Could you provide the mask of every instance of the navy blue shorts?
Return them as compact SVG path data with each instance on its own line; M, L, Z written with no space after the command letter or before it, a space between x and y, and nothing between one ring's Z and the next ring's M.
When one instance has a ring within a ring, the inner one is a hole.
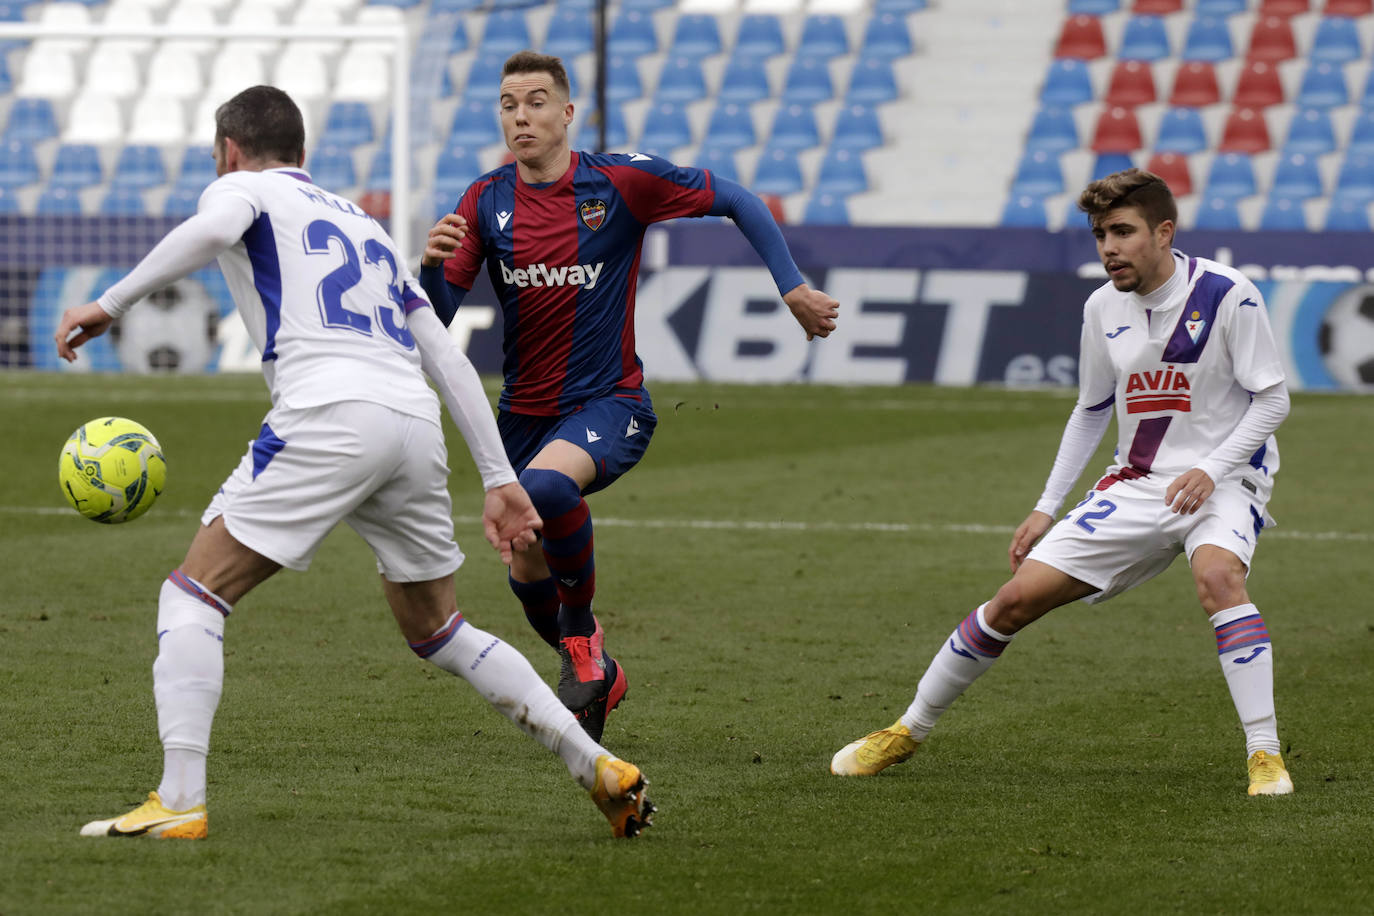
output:
M657 423L648 391L642 388L636 391L602 397L588 402L569 414L555 417L533 416L502 411L498 415L498 425L507 454L517 474L522 473L534 457L551 441L561 438L587 451L596 463L597 476L582 492L588 494L604 489L636 465L646 450Z

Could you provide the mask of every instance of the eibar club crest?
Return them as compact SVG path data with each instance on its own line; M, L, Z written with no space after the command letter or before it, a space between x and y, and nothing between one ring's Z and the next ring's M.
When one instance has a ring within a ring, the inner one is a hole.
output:
M1197 343L1201 334L1207 323L1206 321L1202 319L1199 311L1193 310L1185 322L1185 327L1190 337L1194 343Z
M596 232L603 224L607 214L607 203L600 199L589 199L581 203L579 210L581 221L591 230Z

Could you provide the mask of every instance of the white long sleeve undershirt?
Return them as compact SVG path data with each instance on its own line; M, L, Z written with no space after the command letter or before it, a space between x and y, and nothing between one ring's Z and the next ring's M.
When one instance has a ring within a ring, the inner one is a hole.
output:
M1068 419L1054 463L1035 510L1054 517L1068 492L1081 475L1110 425L1112 412L1108 406L1093 410L1076 405Z

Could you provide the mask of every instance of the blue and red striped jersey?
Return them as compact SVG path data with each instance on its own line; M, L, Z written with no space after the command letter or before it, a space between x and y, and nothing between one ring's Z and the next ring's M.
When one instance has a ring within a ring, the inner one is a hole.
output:
M652 222L705 215L716 200L711 173L642 154L604 154L573 151L570 169L552 184L530 185L520 179L514 162L481 176L466 191L455 210L468 221L468 235L443 270L447 281L469 291L484 260L503 312L504 385L500 400L501 409L523 414L551 416L568 413L587 401L620 389L638 390L643 384L642 364L635 352L634 308L643 233Z

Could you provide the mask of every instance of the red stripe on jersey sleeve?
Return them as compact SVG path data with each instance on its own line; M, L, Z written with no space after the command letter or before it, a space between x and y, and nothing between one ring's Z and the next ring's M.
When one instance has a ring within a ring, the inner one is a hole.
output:
M698 188L630 166L613 165L597 167L615 186L633 215L642 225L682 217L693 217L706 215L715 202L715 193L711 186L710 174L702 170L679 167L672 173L687 182L699 176L705 186Z

